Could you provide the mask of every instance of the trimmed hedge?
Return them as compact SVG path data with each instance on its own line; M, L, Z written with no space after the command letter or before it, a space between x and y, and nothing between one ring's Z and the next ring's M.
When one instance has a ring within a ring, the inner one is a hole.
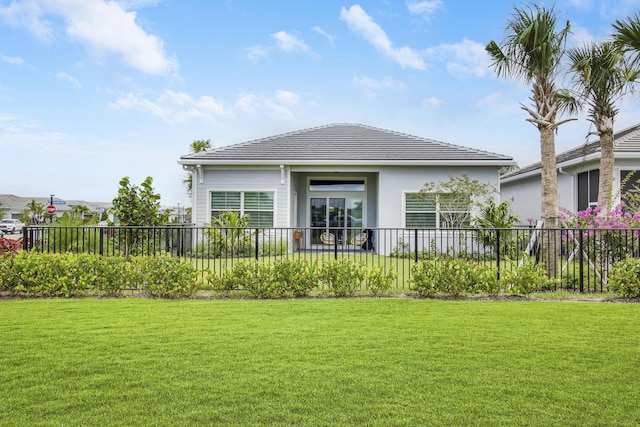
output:
M11 257L0 257L0 289L14 296L29 297L67 297L85 295L99 295L118 296L129 290L138 291L151 297L174 298L191 296L197 291L201 283L198 271L185 261L165 255L153 257L144 256L122 257L107 257L89 254L46 254L22 251Z

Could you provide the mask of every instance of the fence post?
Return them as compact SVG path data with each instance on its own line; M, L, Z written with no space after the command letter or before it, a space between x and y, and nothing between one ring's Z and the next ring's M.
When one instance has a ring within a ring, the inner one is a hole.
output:
M579 282L580 292L583 293L584 291L584 264L583 247L583 230L579 228L579 254L578 252L579 260L579 276L580 274Z
M417 263L418 261L418 229L414 229L414 262Z
M104 255L104 227L100 227L99 230L99 253L100 255Z
M497 277L499 281L500 277L500 229L495 228L496 234L496 253L497 273Z
M258 240L258 231L261 231L256 228L255 234L256 236L256 242L255 240L256 248L255 253L256 261L258 261L258 257L259 251L258 245L261 243Z
M341 230L336 230L335 234L334 243L334 259L337 260L338 256L338 234L340 231Z
M27 227L23 227L22 232L23 236L22 247L23 245L23 250L27 250L28 248L28 229Z

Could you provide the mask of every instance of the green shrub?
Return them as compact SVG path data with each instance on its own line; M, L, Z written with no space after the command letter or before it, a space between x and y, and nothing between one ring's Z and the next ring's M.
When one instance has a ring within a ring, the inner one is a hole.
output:
M490 267L470 260L454 258L450 256L442 256L432 260L425 260L413 265L411 269L412 277L411 281L412 289L416 290L421 296L428 296L436 294L444 294L456 297L465 292L497 294L501 292L503 288L497 277L497 271Z
M366 276L367 287L373 296L383 296L388 294L393 284L397 277L397 273L395 271L391 270L385 273L384 269L379 266L372 266Z
M528 259L525 263L514 270L507 270L502 272L501 280L505 285L506 289L511 293L525 295L529 295L535 291L544 290L555 290L560 282L560 279L552 279L548 277L544 268L543 264L535 264Z
M166 298L175 298L191 296L197 291L200 283L198 279L198 272L192 265L185 261L165 255L153 257L132 257L131 262L132 266L141 273L143 288L150 296Z
M362 283L366 276L365 266L347 259L338 259L323 263L319 271L319 280L326 285L335 295L340 297L349 296L353 296L361 287Z
M310 263L306 260L295 260L284 258L269 262L258 263L238 262L218 276L212 276L208 279L212 289L224 295L229 295L232 290L244 290L257 298L274 298L286 296L293 296L298 297L307 295L318 285L317 268L317 263Z
M0 281L5 289L14 295L29 296L66 297L85 294L97 294L118 295L125 289L136 289L146 291L150 296L171 297L181 297L191 295L198 288L197 271L186 261L166 256L120 258L86 254L45 254L33 252L21 252L9 262L3 261L0 271Z
M625 297L635 298L640 297L640 259L627 257L624 259L615 263L609 271L608 282L609 290L620 294Z
M236 290L249 288L254 278L254 271L255 267L252 263L245 261L241 261L233 264L232 268L228 268L219 275L213 274L209 276L208 281L211 288L215 291L224 295L229 295L231 291Z
M317 269L318 271L317 262L311 263L305 259L292 260L292 259L283 258L275 261L272 264L274 280L283 284L286 292L296 297L307 296L318 284Z

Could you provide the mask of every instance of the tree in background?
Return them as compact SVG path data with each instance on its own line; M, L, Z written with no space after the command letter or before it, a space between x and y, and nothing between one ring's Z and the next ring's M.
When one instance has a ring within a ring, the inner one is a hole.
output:
M606 41L575 48L568 51L570 70L574 84L574 91L579 103L575 105L580 109L582 102L588 106L588 120L595 126L597 134L600 140L601 150L598 197L598 204L602 215L606 214L612 209L612 187L614 179L614 120L619 110L615 107L616 102L631 90L631 84L637 80L640 74L638 70L631 67L626 60L623 51L612 42Z
M206 140L196 140L191 143L189 147L190 149L190 153L194 154L206 151L211 148L211 138ZM187 187L187 193L190 197L192 196L193 182L193 176L192 172L188 172L187 176L185 177L183 181Z
M423 198L428 201L434 206L439 206L440 220L440 227L445 228L462 228L469 225L471 214L475 208L482 207L490 195L496 192L495 188L489 184L481 182L477 180L471 180L465 173L461 173L460 176L449 176L449 180L444 182L433 182L425 183L420 193Z
M117 197L113 199L111 211L123 226L156 226L165 225L168 221L168 215L166 210L160 210L160 195L155 193L152 184L153 180L152 177L147 177L139 187L130 183L129 177L125 177L119 182L120 186Z
M527 120L537 127L540 133L542 197L542 212L546 228L557 229L559 224L558 186L555 152L555 133L560 125L572 119L557 121L557 115L562 112L564 104L555 83L565 51L565 42L570 30L569 20L560 30L556 31L556 16L553 8L548 9L541 6L536 5L525 8L516 8L512 18L508 21L505 38L501 46L492 40L485 48L493 60L492 67L499 77L519 79L532 86L531 100L534 107L521 106L530 116ZM545 266L549 275L554 278L557 273L557 256L559 252L559 239L552 239L552 233L547 232Z
M20 219L23 223L28 224L37 224L43 221L45 212L45 204L39 203L32 199L26 206L24 210L20 213Z
M90 213L90 209L86 206L82 205L73 205L71 215L74 221L82 222L84 218L84 215Z

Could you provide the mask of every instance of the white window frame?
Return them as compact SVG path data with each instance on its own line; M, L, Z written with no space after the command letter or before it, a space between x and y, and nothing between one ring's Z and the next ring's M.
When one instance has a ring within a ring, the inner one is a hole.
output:
M273 218L272 225L264 228L272 228L276 226L277 218L277 191L270 189L251 189L247 190L245 189L241 190L229 189L209 189L208 198L208 208L207 210L210 223L213 219L211 201L213 193L240 193L240 215L242 216L246 213L245 206L245 193L273 193L273 210L260 210L263 212L273 212ZM250 209L250 211L257 211L254 209Z

